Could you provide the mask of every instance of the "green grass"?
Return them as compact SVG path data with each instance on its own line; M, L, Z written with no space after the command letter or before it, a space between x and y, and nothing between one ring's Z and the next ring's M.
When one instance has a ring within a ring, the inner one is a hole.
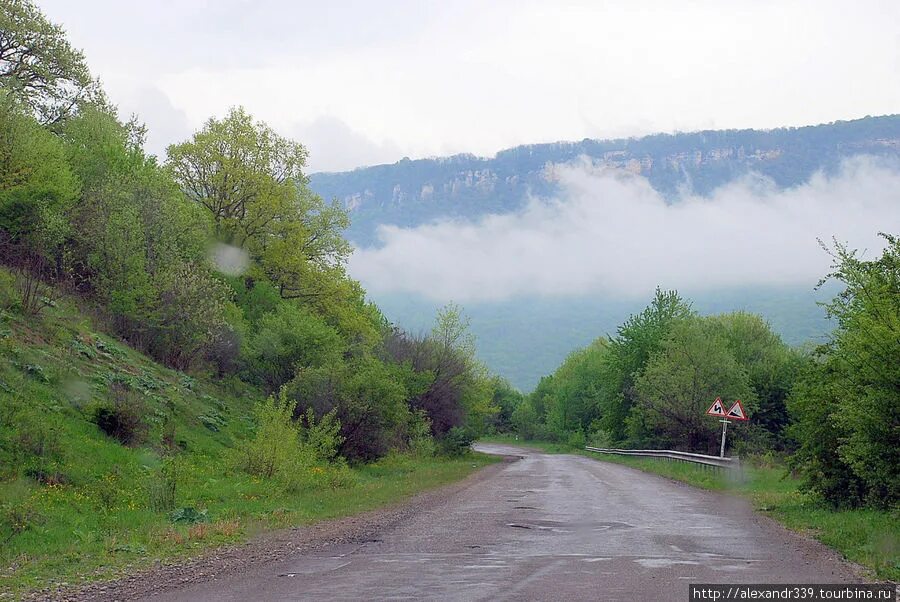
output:
M296 525L353 514L395 502L414 493L460 479L497 459L478 454L452 459L393 456L371 465L351 468L340 465L313 466L292 487L253 477L238 470L238 447L253 431L252 408L262 394L236 379L225 381L169 370L104 333L71 299L62 299L34 319L3 308L9 274L0 269L0 598L65 582L70 584L111 577L155 561L192 555L205 548L243 540L263 530ZM109 402L111 381L123 382L138 403L148 428L141 444L129 448L103 433L93 421L94 409ZM156 510L163 475L175 462L175 508L189 507L205 513L206 521L190 524L174 523L170 512ZM173 456L166 440L174 440L179 453Z
M835 510L799 489L800 482L791 476L785 468L771 462L755 466L746 464L740 476L732 472L706 469L694 464L653 459L599 454L572 449L560 444L529 441L521 445L554 453L577 453L602 461L621 464L690 484L697 487L730 493L750 500L755 509L766 514L791 529L811 536L836 550L849 560L871 569L877 579L900 581L900 511L867 509ZM515 444L519 443L506 435L483 440Z

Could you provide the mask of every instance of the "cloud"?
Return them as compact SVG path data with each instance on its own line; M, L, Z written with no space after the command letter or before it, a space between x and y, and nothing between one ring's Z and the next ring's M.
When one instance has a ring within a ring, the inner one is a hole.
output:
M695 291L734 286L801 284L812 285L829 270L830 259L816 241L836 238L873 255L882 247L877 231L900 233L900 168L864 157L846 161L835 175L817 174L801 186L781 191L763 178L747 176L717 190L710 197L686 196L670 204L641 177L597 168L586 162L554 168L552 176L558 179L560 193L554 199L531 199L526 208L518 213L486 216L476 222L444 221L409 229L383 225L379 230L380 246L355 250L348 269L373 293L416 293L438 301L497 301L525 295L557 296L596 293L614 296L645 295L657 286Z
M295 127L291 136L303 143L309 151L308 172L349 170L359 166L393 162L402 155L398 147L390 143L377 143L350 128L344 121L332 116L323 116L307 124Z
M174 106L168 96L158 88L151 86L142 86L126 91L118 95L120 112L126 117L131 113L135 113L148 127L148 134L146 144L146 151L163 159L168 145L186 140L192 135L194 128L192 128L185 113Z

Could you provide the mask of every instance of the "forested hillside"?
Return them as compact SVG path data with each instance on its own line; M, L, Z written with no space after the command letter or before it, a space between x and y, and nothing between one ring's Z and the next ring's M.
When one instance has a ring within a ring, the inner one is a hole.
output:
M836 169L842 159L861 154L891 157L900 157L900 114L805 127L768 130L717 130L692 133L660 134L640 138L535 144L503 150L491 159L468 155L416 160L405 159L394 164L360 168L349 172L312 174L309 186L326 199L336 198L348 210L352 223L347 235L356 245L367 246L376 243L375 230L379 224L419 225L441 217L473 218L490 213L504 213L522 208L529 194L544 196L554 193L553 171L548 166L586 157L597 165L623 169L646 177L653 187L670 198L685 192L703 195L751 171L772 179L779 188L800 185L816 171Z

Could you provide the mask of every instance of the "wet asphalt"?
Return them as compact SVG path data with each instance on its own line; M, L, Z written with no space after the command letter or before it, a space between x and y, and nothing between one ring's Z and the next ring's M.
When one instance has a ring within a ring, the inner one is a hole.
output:
M860 581L852 567L817 543L788 532L769 520L754 513L745 501L723 494L704 491L618 465L572 455L549 455L505 446L480 444L480 452L523 456L488 479L484 479L365 541L338 544L233 575L219 575L216 579L150 598L155 601L338 600L687 600L689 583L839 583Z

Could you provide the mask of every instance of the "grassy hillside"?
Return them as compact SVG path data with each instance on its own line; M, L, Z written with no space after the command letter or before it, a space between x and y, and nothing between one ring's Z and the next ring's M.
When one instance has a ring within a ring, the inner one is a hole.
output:
M167 369L105 334L72 300L63 298L34 318L0 309L0 594L114 575L123 567L147 564L155 559L194 553L200 548L240 539L259 530L350 514L381 505L426 488L461 478L490 460L482 457L457 460L392 456L365 467L351 468L342 463L311 467L288 486L242 472L238 467L241 443L254 431L252 408L262 394L234 377L224 382ZM98 424L109 408L127 408L115 415L134 418L128 445L102 431ZM0 270L0 308L12 293L10 273Z

